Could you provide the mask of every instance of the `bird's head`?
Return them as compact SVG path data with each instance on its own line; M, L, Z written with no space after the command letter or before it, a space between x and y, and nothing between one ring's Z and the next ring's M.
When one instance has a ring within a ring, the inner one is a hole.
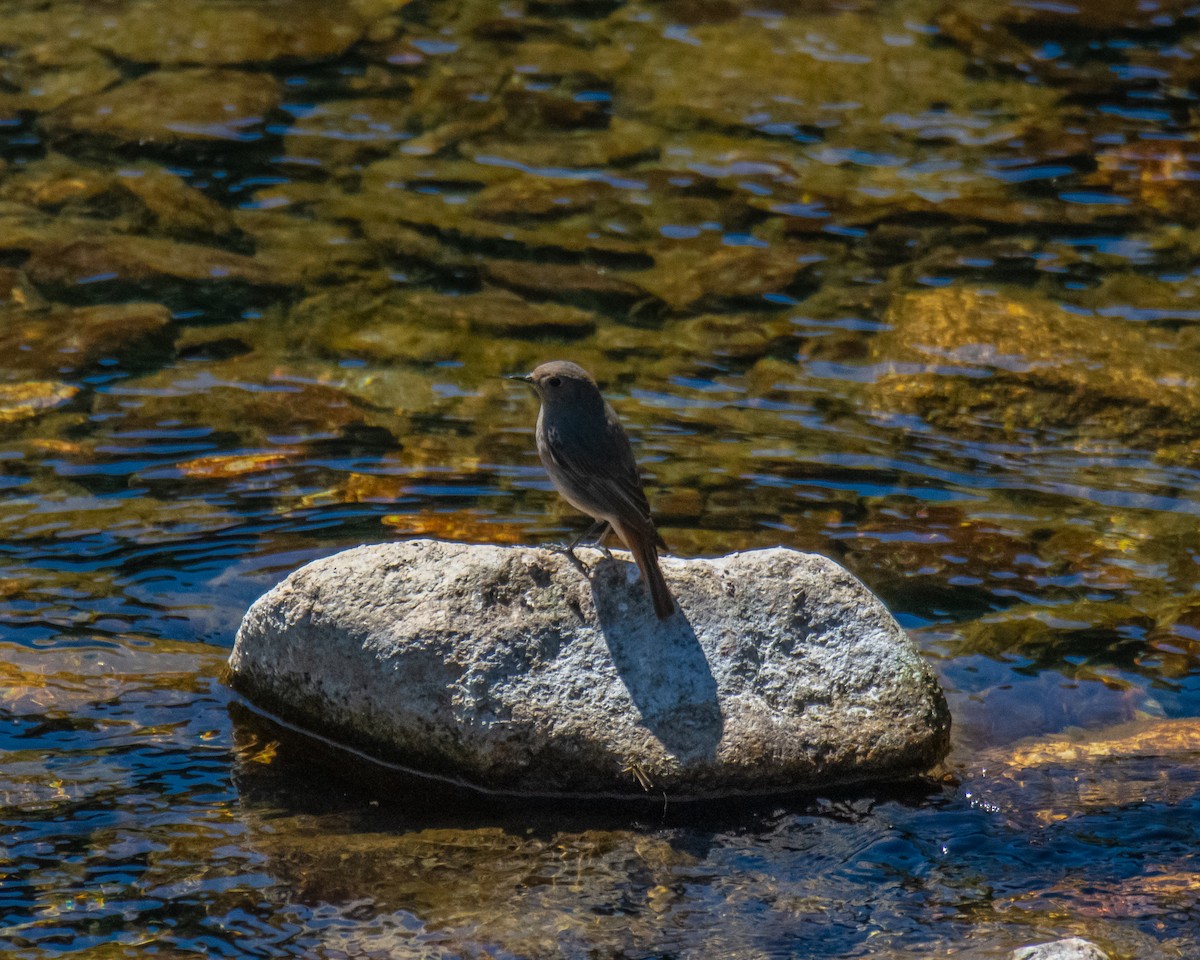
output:
M555 407L562 405L587 405L596 403L600 398L600 392L595 381L587 371L573 362L558 360L541 364L529 375L508 378L528 383L545 405Z

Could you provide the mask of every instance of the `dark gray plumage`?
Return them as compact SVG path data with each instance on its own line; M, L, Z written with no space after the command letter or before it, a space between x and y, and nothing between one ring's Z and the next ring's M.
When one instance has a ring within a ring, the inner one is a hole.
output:
M582 368L569 361L553 361L541 365L528 376L520 378L531 385L541 401L536 434L538 453L556 489L574 507L612 529L632 554L650 590L657 616L662 620L674 613L674 602L658 564L658 547L666 548L655 527L630 443L612 407L605 401L592 377Z

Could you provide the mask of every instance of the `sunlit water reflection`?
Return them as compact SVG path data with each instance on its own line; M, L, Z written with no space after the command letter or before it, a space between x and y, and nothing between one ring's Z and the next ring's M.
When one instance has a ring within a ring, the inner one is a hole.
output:
M3 3L0 14L0 514L0 945L11 956L927 956L1000 957L1022 943L1079 933L1123 957L1196 956L1200 678L1197 205L1195 13L1183 4L830 3L777 12L732 2L515 4L173 5L133 0L108 5ZM239 619L253 599L303 562L355 544L416 535L501 543L559 539L579 523L554 496L533 452L531 401L500 378L560 355L593 368L630 428L667 541L682 556L784 544L837 558L884 598L940 673L955 719L952 781L744 809L539 810L448 804L408 791L342 782L303 745L245 714L218 678Z

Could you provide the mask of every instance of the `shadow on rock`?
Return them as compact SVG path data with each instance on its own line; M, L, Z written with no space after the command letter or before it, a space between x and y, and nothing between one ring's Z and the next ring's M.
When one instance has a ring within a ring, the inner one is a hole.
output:
M593 570L591 578L593 596L599 624L616 669L640 715L642 724L671 753L683 761L715 759L724 731L724 719L719 705L717 684L704 651L685 612L680 607L672 617L661 621L654 615L645 586L635 581L638 568L631 562L615 558L601 561ZM644 613L630 612L631 605L644 609Z

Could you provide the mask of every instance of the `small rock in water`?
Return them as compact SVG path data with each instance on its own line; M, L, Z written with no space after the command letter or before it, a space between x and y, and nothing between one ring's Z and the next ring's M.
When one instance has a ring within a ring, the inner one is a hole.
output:
M39 249L26 262L25 269L31 280L44 287L68 291L81 285L109 283L138 284L174 280L201 283L242 283L255 286L286 286L294 279L289 270L213 246L176 242L155 237L117 234L87 237L61 247Z
M247 63L313 63L339 56L361 37L363 27L350 4L325 4L309 0L282 3L260 2L247 4L222 2L192 4L182 16L169 5L152 1L129 5L116 15L97 19L94 43L122 60L145 64L229 66Z
M1109 956L1093 943L1081 938L1074 937L1052 942L1019 948L1010 954L1010 960L1109 960Z
M51 381L33 381L14 384L0 384L0 424L27 420L66 404L79 393L79 388L68 384Z
M5 316L5 325L0 334L0 370L50 377L79 376L112 361L134 365L160 359L172 353L174 337L170 311L162 304L133 302L82 307L53 306L38 310L16 311ZM45 384L50 390L46 396L73 396L74 392L63 393L61 384Z
M254 604L242 623L230 661L232 685L285 720L388 759L480 789L527 795L666 796L679 799L808 790L912 776L937 763L947 751L950 719L942 692L929 667L881 602L850 574L828 559L779 548L694 560L663 557L662 568L682 611L659 622L633 565L622 553L607 561L596 551L579 551L591 568L588 578L554 550L416 540L352 549L304 566Z
M54 141L70 141L75 138L99 139L140 147L194 145L206 142L259 140L265 118L281 101L281 86L272 76L264 72L194 69L155 71L89 96L79 97L42 116L40 124L47 136Z

